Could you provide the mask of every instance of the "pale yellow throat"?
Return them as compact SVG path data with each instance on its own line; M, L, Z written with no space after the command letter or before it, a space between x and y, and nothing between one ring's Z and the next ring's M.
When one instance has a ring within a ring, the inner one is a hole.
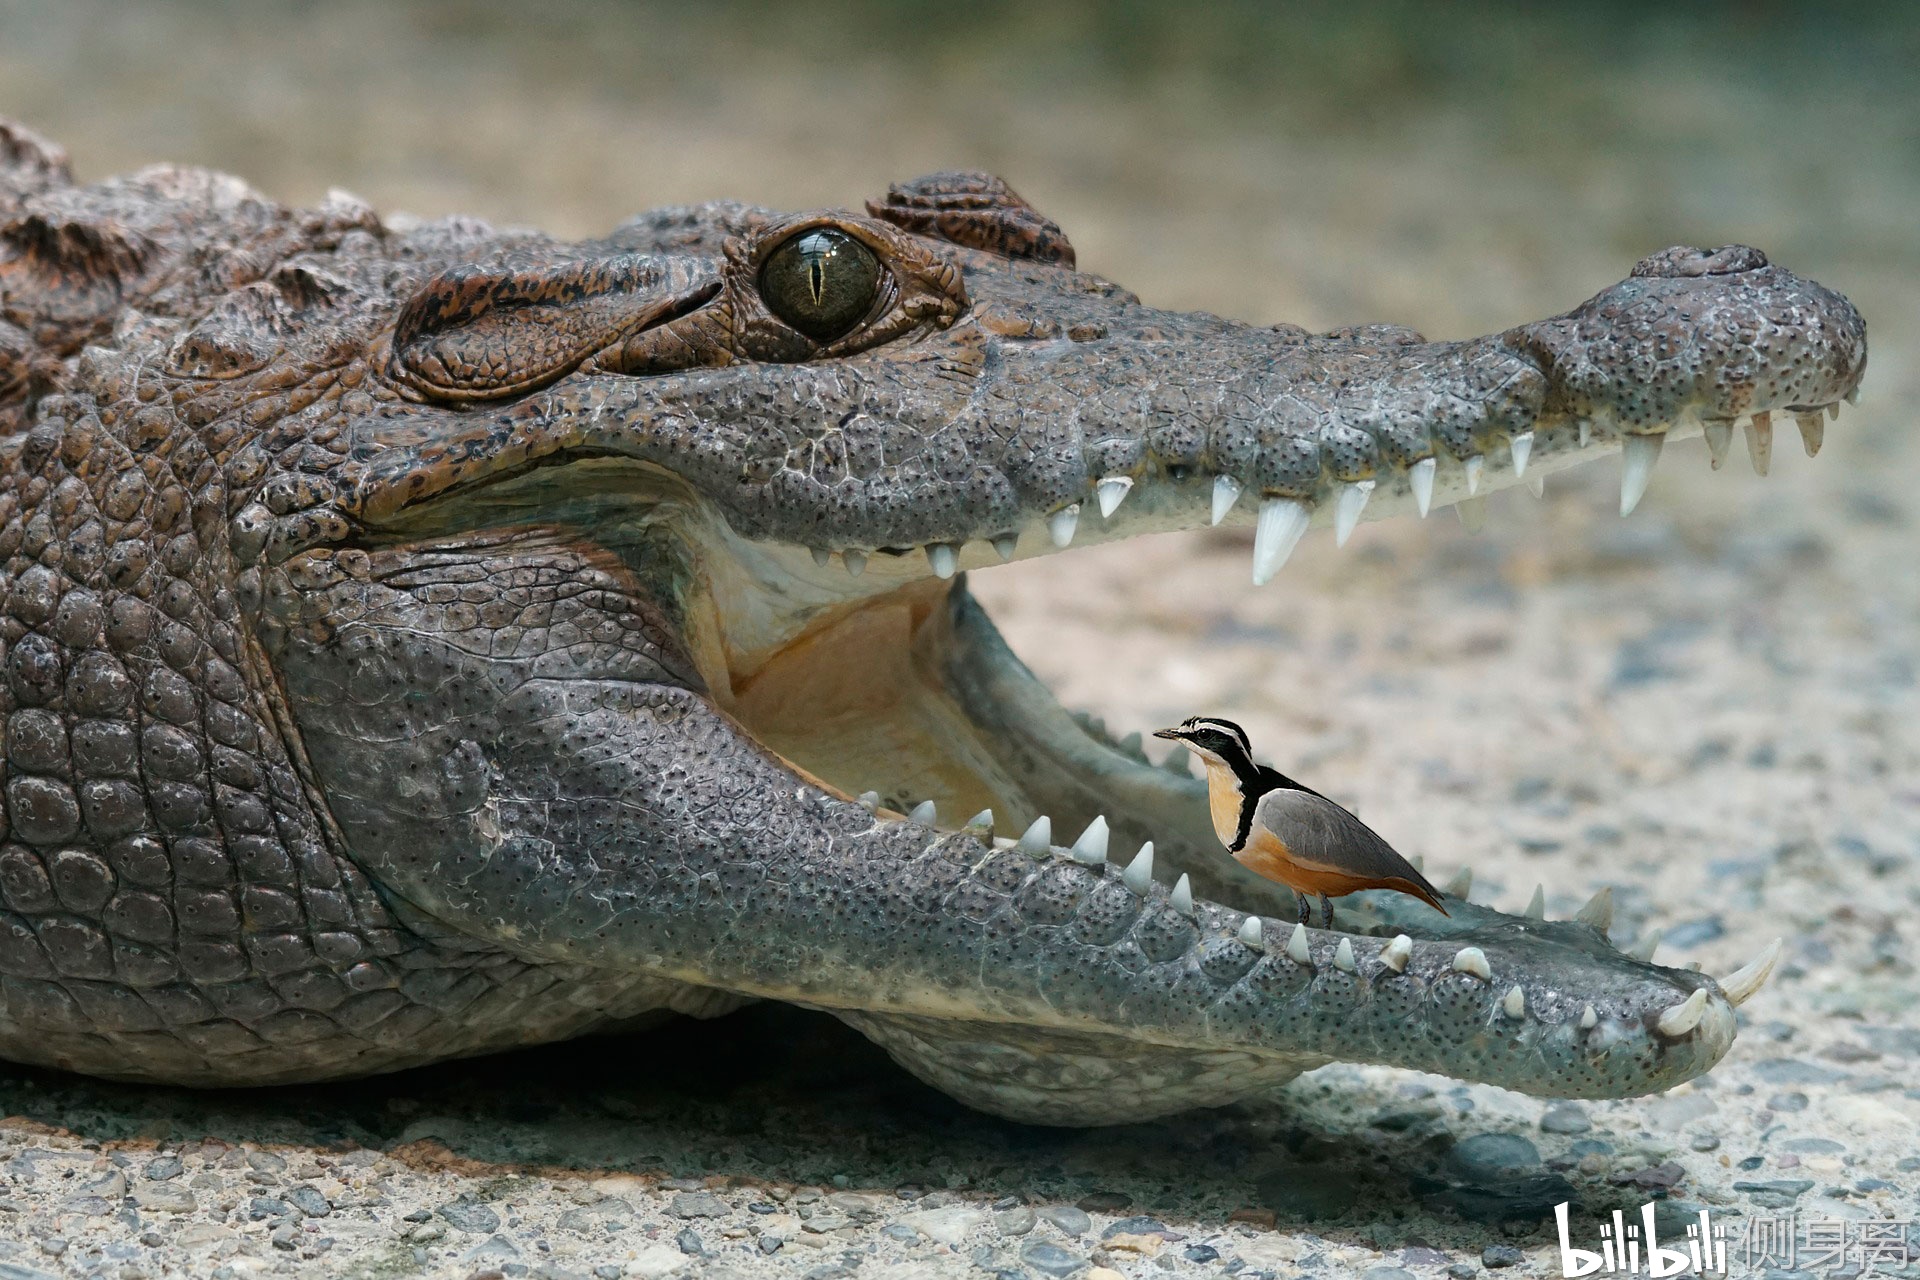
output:
M1231 850L1238 834L1243 800L1238 777L1226 763L1212 759L1205 759L1211 819L1217 836L1225 847Z

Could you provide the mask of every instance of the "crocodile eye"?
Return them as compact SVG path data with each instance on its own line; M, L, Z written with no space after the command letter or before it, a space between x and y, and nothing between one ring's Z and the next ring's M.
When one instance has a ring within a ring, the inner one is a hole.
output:
M868 315L880 290L881 268L876 256L861 242L843 232L828 228L815 228L789 239L771 254L760 272L760 291L771 312L798 331L824 345L844 335Z

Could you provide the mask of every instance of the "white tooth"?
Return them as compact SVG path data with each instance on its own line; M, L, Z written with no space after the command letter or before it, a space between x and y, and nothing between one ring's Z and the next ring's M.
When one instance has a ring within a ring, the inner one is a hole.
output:
M1154 843L1148 840L1140 848L1135 857L1123 871L1122 880L1126 887L1136 895L1145 896L1151 886L1154 861Z
M1272 579L1286 561L1306 530L1311 515L1304 503L1293 499L1276 497L1263 500L1257 518L1253 557L1252 580L1255 586L1263 585Z
M1090 865L1098 865L1106 861L1109 838L1109 827L1103 815L1092 820L1071 848L1073 860Z
M1344 547L1356 526L1377 483L1373 480L1363 480L1347 485L1341 492L1336 503L1336 546Z
M1231 476L1222 474L1216 477L1213 488L1211 503L1210 524L1216 526L1220 524L1236 503L1242 491L1242 484Z
M858 803L871 812L878 808L880 801L880 797L877 791L867 791L860 794L858 798Z
M1598 1016L1593 1004L1586 1004L1583 1008L1579 1021L1580 1028L1584 1030L1590 1030L1597 1025Z
M989 835L993 832L994 820L994 815L991 807L982 810L967 822L965 829L968 833L982 836Z
M1692 1031L1700 1021L1708 1000L1707 988L1702 987L1695 990L1683 1003L1673 1006L1662 1012L1657 1021L1657 1029L1664 1035L1671 1037L1683 1036Z
M1811 458L1817 455L1823 444L1825 423L1818 412L1796 415L1796 423L1801 434L1806 455Z
M1703 425L1703 433L1710 455L1710 464L1713 471L1721 468L1730 449L1733 426L1732 420L1724 419L1706 420Z
M925 552L929 563L936 576L941 579L949 579L954 576L957 568L957 556L955 547L951 544L937 543L926 545Z
M810 552L813 560L818 567L827 567L831 562L831 553L828 549L820 547L811 547Z
M1483 980L1490 980L1490 968L1482 950L1476 947L1467 947L1460 950L1455 956L1452 963L1453 970L1479 977Z
M1837 420L1840 412L1838 402L1836 401L1825 406L1828 417L1832 420ZM1845 394L1848 403L1857 404L1859 392L1857 386Z
M1591 419L1583 418L1578 421L1578 443L1580 448L1586 448L1590 444L1592 429Z
M1664 441L1664 435L1628 435L1623 442L1620 512L1622 517L1629 516L1639 503L1647 488Z
M910 821L916 824L927 827L933 827L937 821L935 801L925 800L916 806L908 816Z
M1335 953L1334 964L1336 968L1349 973L1356 972L1356 963L1350 940L1346 937L1342 937Z
M1520 986L1516 985L1504 996L1501 1005L1502 1010L1506 1017L1512 1020L1519 1020L1525 1017L1525 1003L1524 992Z
M1380 964L1396 973L1404 973L1411 954L1411 940L1408 935L1398 934L1379 953Z
M1176 912L1191 917L1195 912L1191 885L1188 875L1182 873L1177 880L1169 897L1169 904Z
M1455 505L1456 514L1469 534L1478 534L1484 529L1486 520L1486 498L1462 498Z
M1524 913L1527 918L1538 920L1545 920L1544 885L1537 885Z
M1286 950L1290 959L1302 966L1309 966L1311 961L1307 940L1305 924L1297 924L1294 932L1290 937Z
M1735 1006L1741 1005L1765 983L1782 951L1783 939L1775 938L1756 959L1721 981L1720 986L1728 1001Z
M1014 558L1017 542L1017 534L1010 533L992 539L992 545L1001 562L1009 562Z
M1663 937L1663 929L1652 929L1628 952L1633 958L1644 963L1651 961Z
M1470 866L1462 869L1446 884L1443 890L1445 894L1464 900L1468 898L1472 888L1473 874Z
M1435 458L1429 457L1414 463L1409 472L1409 481L1419 514L1423 519L1428 515L1432 501L1437 463Z
M1759 413L1753 415L1744 432L1751 463L1756 474L1765 477L1770 470L1772 435L1769 413Z
M1510 443L1511 464L1516 478L1524 478L1527 471L1535 435L1531 432L1524 432L1513 437Z
M1021 852L1036 858L1045 856L1049 850L1051 842L1051 826L1049 817L1043 814L1034 821L1016 843L1015 847Z
M1134 480L1127 476L1108 476L1096 483L1096 497L1103 518L1109 518L1122 502L1134 484Z
M867 563L867 555L861 551L849 549L842 553L843 564L850 576L857 577L862 574Z
M1464 460L1465 477L1469 497L1477 494L1480 484L1484 467L1484 455L1473 455Z
M1050 517L1048 523L1050 539L1056 548L1064 549L1072 542L1077 526L1080 507L1077 503L1064 508Z
M1524 480L1525 485L1536 499L1544 498L1545 474L1539 471L1533 471L1528 473Z
M1258 917L1248 916L1238 931L1238 940L1250 949L1264 950L1262 920Z
M1191 776L1190 765L1190 751L1182 744L1177 744L1168 753L1161 763L1161 768L1169 772L1184 776Z
M1610 931L1614 912L1613 892L1611 886L1607 886L1596 892L1592 897L1573 917L1576 921L1591 925L1604 934Z

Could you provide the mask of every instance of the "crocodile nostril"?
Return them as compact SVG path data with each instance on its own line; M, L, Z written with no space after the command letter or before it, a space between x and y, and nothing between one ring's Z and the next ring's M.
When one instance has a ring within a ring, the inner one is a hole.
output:
M1766 267L1769 261L1760 250L1744 245L1727 245L1710 250L1687 246L1674 246L1643 258L1631 271L1633 277L1678 278L1733 274Z

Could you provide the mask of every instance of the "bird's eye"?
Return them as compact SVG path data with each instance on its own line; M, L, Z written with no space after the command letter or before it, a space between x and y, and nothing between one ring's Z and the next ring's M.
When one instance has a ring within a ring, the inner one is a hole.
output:
M870 313L881 285L881 267L874 253L854 237L832 228L817 228L794 236L773 251L760 272L760 291L769 309L780 319L808 337L825 344L845 335Z

